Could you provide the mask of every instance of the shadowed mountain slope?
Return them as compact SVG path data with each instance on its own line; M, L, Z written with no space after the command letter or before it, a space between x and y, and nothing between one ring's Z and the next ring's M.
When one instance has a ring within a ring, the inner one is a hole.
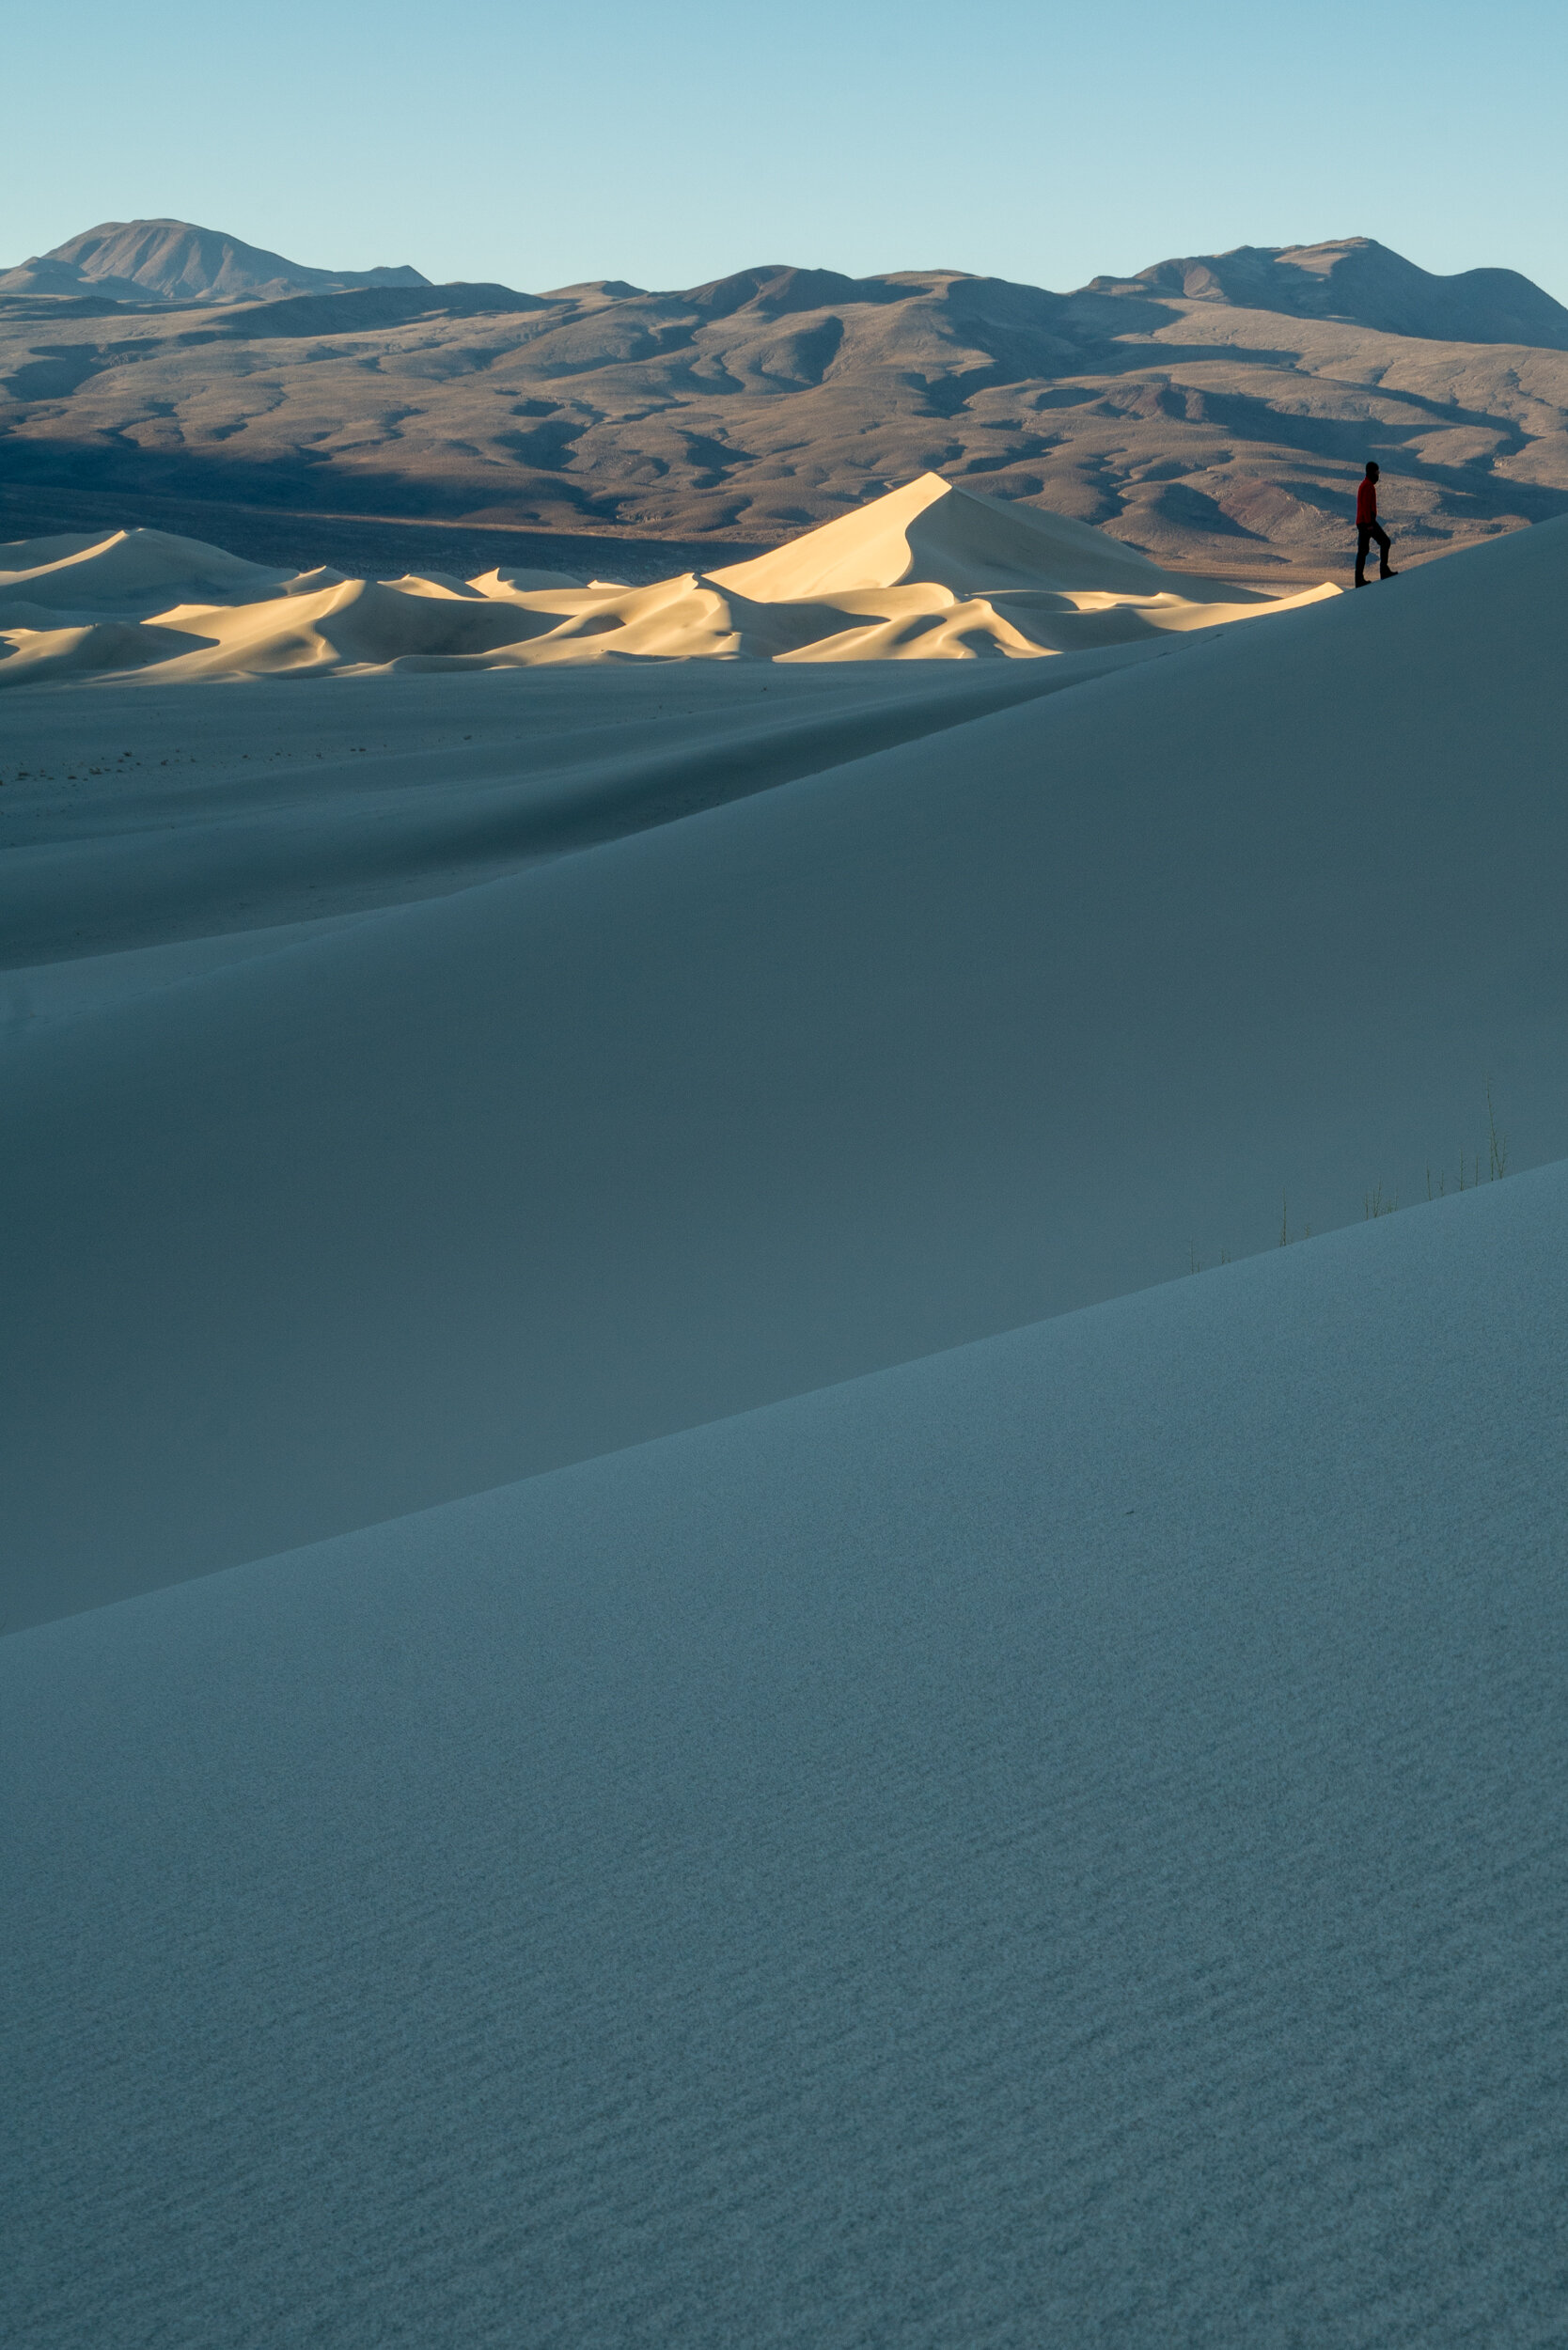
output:
M1434 277L1367 239L1177 260L1064 294L946 270L859 278L776 263L684 291L645 291L610 279L535 295L494 286L426 286L414 272L308 272L179 223L91 231L0 283L0 536L28 537L82 525L81 496L94 494L104 525L160 522L156 499L622 535L768 542L839 515L925 471L1093 524L1167 562L1240 580L1343 575L1356 479L1375 455L1402 564L1568 510L1568 313L1506 270Z

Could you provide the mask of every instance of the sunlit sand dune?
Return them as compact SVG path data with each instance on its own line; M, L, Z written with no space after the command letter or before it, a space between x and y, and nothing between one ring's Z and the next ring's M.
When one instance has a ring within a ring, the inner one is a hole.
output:
M996 590L1119 594L1143 599L1180 589L1187 600L1261 604L1269 599L1165 572L1137 549L1080 521L967 492L931 473L763 556L713 573L715 580L760 600L796 599L923 582L942 586L963 599Z
M1280 600L1162 572L1137 552L1085 525L989 502L929 476L749 564L634 588L494 571L472 581L414 577L371 583L324 569L297 573L266 570L192 540L141 529L102 540L56 539L0 546L0 685L131 672L189 680L451 666L493 666L712 658L796 661L1027 657L1128 644L1281 610L1338 593L1330 585Z
M1560 634L1568 528L1546 525L1376 589L1190 637L1023 662L855 665L630 661L599 670L349 676L318 694L133 682L12 697L7 735L31 747L0 793L0 923L11 961L0 1253L13 1331L0 1362L0 1540L31 1610L64 1607L366 1522L1166 1278L1201 1259L1356 1218L1377 1183L1405 1199L1486 1146L1484 1083L1527 1158L1567 1154L1568 936L1561 920ZM401 594L405 612L499 614L497 599ZM106 747L62 775L65 742Z
M759 560L635 588L507 571L387 581L273 570L153 532L9 548L0 718L0 1838L8 2013L0 2337L43 2350L273 2350L274 2343L935 2350L1545 2342L1560 2297L1561 1919L1568 1898L1568 1449L1561 1442L1568 1189L1568 798L1561 785L1568 521L1511 536L1366 594L1269 603L1163 572L1094 531L987 504L929 478Z

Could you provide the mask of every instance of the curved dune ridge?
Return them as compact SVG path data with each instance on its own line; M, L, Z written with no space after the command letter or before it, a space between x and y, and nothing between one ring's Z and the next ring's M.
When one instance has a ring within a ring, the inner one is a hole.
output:
M287 579L170 540L62 541L29 575L43 629L180 634L183 592L237 631L300 628L308 666L383 652L320 695L94 679L9 699L0 759L0 1836L8 2013L0 2337L46 2350L678 2343L682 2350L1519 2347L1559 2338L1568 1862L1568 1448L1562 1444L1568 1171L1564 519L1256 627L954 667L635 659L593 670L385 675L388 627L547 614L552 587ZM718 601L756 636L914 597L1146 627L1168 590L1135 554L962 498L918 494L716 579L631 592L585 651Z
M291 572L247 562L198 541L148 529L27 540L0 548L0 685L143 673L163 681L702 658L805 662L1039 656L1137 643L1293 607L1339 593L1330 584L1283 598L1162 571L1136 549L1073 520L981 498L930 475L749 562L636 587L500 568L468 581L441 574L376 582L325 568Z
M1568 936L1561 918L1564 523L1423 567L1391 592L1342 597L1183 650L919 670L680 664L594 672L351 678L321 695L132 686L13 697L0 819L0 1613L29 1622L381 1520L1186 1274L1192 1262L1360 1220L1372 1186L1407 1204L1487 1152L1486 1084L1519 1161L1568 1157Z

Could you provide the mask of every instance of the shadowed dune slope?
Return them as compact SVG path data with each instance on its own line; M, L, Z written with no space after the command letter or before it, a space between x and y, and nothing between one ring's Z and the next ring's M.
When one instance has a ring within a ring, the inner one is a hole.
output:
M601 1462L0 1642L12 2100L0 2312L35 2350L104 2345L652 2342L1126 2350L1545 2342L1560 2302L1562 1916L1568 1898L1568 1447L1562 1443L1568 1170L1560 1167Z
M1568 833L1560 774L1568 530L1547 526L1373 591L1202 638L1183 650L499 881L370 917L67 1020L22 1025L8 1058L0 1256L14 1337L5 1349L0 1539L20 1615L41 1616L412 1509L1166 1278L1223 1246L1241 1253L1291 1230L1354 1219L1374 1182L1406 1198L1484 1139L1484 1079L1525 1160L1568 1155L1568 949L1560 913Z
M79 996L108 1002L147 970L173 971L206 946L224 952L238 932L266 942L280 927L438 896L792 781L1081 683L1182 646L1169 636L1040 662L765 665L707 661L531 668L375 673L340 678L330 693L237 693L222 681L164 686L109 679L92 690L11 696L6 709L9 771L0 807L0 1021L48 1017L65 983Z

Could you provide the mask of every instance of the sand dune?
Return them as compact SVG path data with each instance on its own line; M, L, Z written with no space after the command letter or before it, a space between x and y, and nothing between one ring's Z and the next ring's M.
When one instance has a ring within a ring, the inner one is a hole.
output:
M292 575L248 563L196 542L144 529L96 541L57 539L0 547L0 684L40 683L118 669L188 680L464 664L478 666L714 658L807 661L1010 657L1087 650L1216 625L1338 593L1329 586L1280 600L1169 574L1084 525L1007 509L929 476L757 561L635 588L495 570L470 582L413 576L387 583L347 579L327 568Z
M1485 1079L1524 1157L1567 1156L1568 967L1556 877L1567 850L1557 762L1568 532L1547 525L1373 590L1147 650L996 664L635 663L575 672L351 678L320 696L144 684L15 697L30 743L105 745L71 781L6 783L6 932L20 964L8 1061L0 1255L18 1331L5 1354L0 1546L46 1609L267 1551L1168 1277L1225 1246L1240 1254L1292 1231L1356 1220L1374 1183L1407 1199L1486 1146ZM52 1011L50 967L98 946L128 948L366 914L128 994L104 972L94 1009ZM156 734L175 762L121 781L118 752Z
M929 472L915 482L759 558L716 572L713 578L762 600L782 600L890 588L912 582L937 584L962 599L994 590L1106 593L1148 598L1179 585L1137 550L1066 516L1045 513L955 489ZM1182 580L1180 589L1199 602L1235 596L1218 583Z
M111 1001L141 953L192 946L440 895L729 803L1094 681L1169 649L1158 640L1043 661L878 664L642 663L473 670L458 666L340 677L329 694L235 693L231 680L171 685L107 679L85 694L58 690L9 697L0 826L0 991L26 1007L55 1003L63 976Z
M125 2343L517 2344L1064 2345L1103 2350L1549 2341L1560 2303L1568 1481L1560 1422L1568 1170L1559 1167L307 1551L0 1643L10 2155L0 2325L39 2350Z
M450 560L395 578L267 566L160 532L51 539L1 554L0 923L0 1853L8 2014L0 2333L42 2350L655 2343L920 2350L1544 2342L1560 2304L1568 1507L1561 1363L1568 1201L1568 802L1561 786L1568 520L1508 537L1364 594L1272 602L1168 572L1090 528L976 498L931 473L767 555L607 580ZM737 361L832 385L826 274L769 271L698 291ZM1299 304L1438 299L1356 254L1234 262ZM613 286L562 302L584 373L634 321ZM895 358L911 318L886 282L864 290ZM1235 324L1224 285L1181 313ZM1496 324L1518 289L1467 289Z

